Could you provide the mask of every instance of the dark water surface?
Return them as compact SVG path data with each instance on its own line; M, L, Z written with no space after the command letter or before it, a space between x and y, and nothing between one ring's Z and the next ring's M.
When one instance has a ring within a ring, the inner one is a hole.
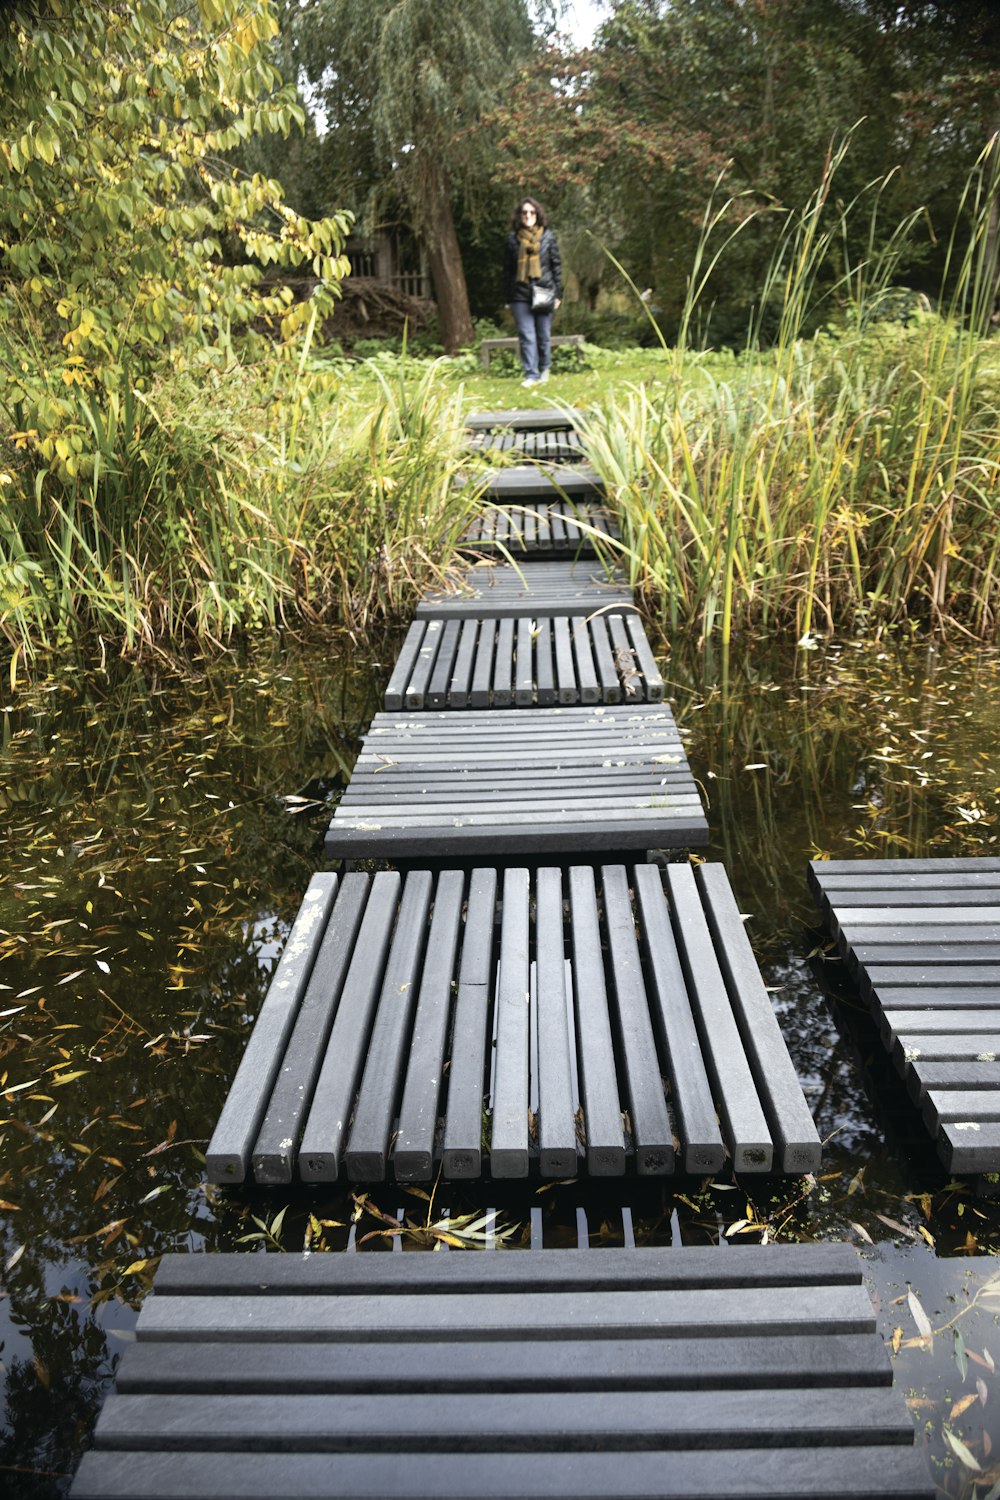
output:
M405 1249L430 1249L443 1238L480 1245L484 1209L497 1208L496 1230L513 1247L540 1237L545 1245L849 1239L866 1253L883 1326L942 1493L998 1499L1000 1474L1000 1283L983 1257L1000 1254L1000 1206L947 1179L870 1023L825 948L804 875L810 856L1000 854L1000 653L856 642L809 651L754 642L709 662L664 651L664 673L710 813L711 857L724 860L827 1151L816 1181L581 1184L408 1194L401 1191L226 1194L204 1186L201 1159L290 921L322 853L322 835L396 651L391 639L372 655L347 638L176 669L78 663L27 690L0 689L0 1108L0 1216L4 1289L0 1320L6 1404L0 1442L0 1491L34 1498L64 1493L163 1251L391 1248L388 1228L406 1208Z

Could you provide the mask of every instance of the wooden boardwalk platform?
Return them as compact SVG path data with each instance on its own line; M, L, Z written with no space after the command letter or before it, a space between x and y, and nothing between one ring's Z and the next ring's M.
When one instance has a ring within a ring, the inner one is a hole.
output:
M414 611L418 618L464 617L469 618L515 618L519 616L590 615L603 610L622 612L636 609L625 574L619 568L607 567L590 558L577 561L535 561L513 564L480 563L470 567L452 589L426 593Z
M583 1500L605 1497L717 1500L719 1496L792 1500L931 1499L935 1490L914 1445L914 1425L893 1379L856 1254L844 1245L383 1255L165 1255L129 1348L71 1491L72 1500L187 1500L191 1496L281 1500L407 1497L411 1500Z
M633 702L663 702L663 680L637 613L509 619L418 619L411 625L386 689L383 707L388 711L431 708L467 709Z
M612 543L620 538L620 530L616 520L603 504L591 501L554 500L529 504L485 507L476 515L461 539L462 548L513 554L538 554L551 557L570 557L593 552L596 543Z
M820 1168L820 1143L721 865L657 866L523 869L361 874L315 876L207 1151L208 1178L217 1183L314 1181L431 1181L439 1169L451 1180L573 1176L717 1172L728 1159L736 1172L799 1174Z
M871 1009L887 1049L922 1112L945 1166L952 1172L976 1174L1000 1172L1000 858L967 858L818 861L809 866L810 885L850 972Z
M671 711L666 704L634 704L610 706L472 710L376 715L326 835L329 858L479 857L487 849L491 857L689 847L707 843L708 825Z

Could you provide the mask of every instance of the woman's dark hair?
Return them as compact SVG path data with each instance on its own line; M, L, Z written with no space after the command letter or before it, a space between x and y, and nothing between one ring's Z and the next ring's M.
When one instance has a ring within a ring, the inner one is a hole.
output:
M521 211L524 205L530 205L535 209L537 225L543 229L547 227L547 217L541 203L529 196L525 196L518 199L514 209L511 228L515 233L521 228Z

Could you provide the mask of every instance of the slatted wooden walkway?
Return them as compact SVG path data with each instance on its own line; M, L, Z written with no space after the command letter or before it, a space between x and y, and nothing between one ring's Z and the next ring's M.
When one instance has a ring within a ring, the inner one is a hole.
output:
M637 614L631 613L510 619L418 619L411 625L386 689L384 709L519 707L631 702L663 702L664 683Z
M809 882L851 973L870 1006L885 1045L923 1114L946 1168L957 1173L995 1173L1000 1165L1000 858L870 860L814 862L809 867Z
M548 503L537 502L529 505L505 505L481 510L462 537L462 549L516 555L537 553L545 557L572 557L593 552L596 543L616 540L621 536L617 522L603 505L589 501L554 500Z
M491 451L515 455L520 459L542 464L563 464L582 461L584 455L579 437L575 431L492 431L479 433L470 438L470 447L479 452Z
M534 433L549 431L573 431L582 413L573 408L521 408L517 409L500 409L469 414L466 419L466 429L473 434L500 432L511 432Z
M102 1415L71 1492L73 1500L187 1500L191 1495L281 1500L405 1495L413 1500L582 1500L586 1497L741 1497L930 1500L935 1490L914 1447L913 1423L893 1380L855 1254L844 1245L766 1248L385 1254L166 1256Z
M326 835L329 858L471 857L487 850L506 856L699 846L708 841L708 826L670 708L665 703L451 712L376 715Z
M522 869L365 874L315 876L207 1153L208 1178L217 1183L315 1181L432 1180L440 1168L448 1179L591 1175L714 1173L729 1159L736 1172L802 1173L819 1169L820 1144L721 865L657 866Z

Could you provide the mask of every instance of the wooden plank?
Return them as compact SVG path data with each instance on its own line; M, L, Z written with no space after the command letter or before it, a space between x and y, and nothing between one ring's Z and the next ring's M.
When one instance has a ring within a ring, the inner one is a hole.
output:
M695 884L690 865L667 865L665 876L680 956L723 1129L735 1172L769 1172L773 1164L773 1143L761 1106Z
M636 1168L640 1175L660 1175L674 1171L673 1133L666 1106L649 1009L646 998L625 869L621 866L604 866L601 873L612 988L620 1053L624 1063L624 1081L636 1151Z
M447 705L449 688L454 668L454 664L462 622L456 619L452 619L445 622L441 635L439 648L426 692L425 701L429 708L441 708Z
M685 1246L680 1254L675 1247L643 1247L640 1255L605 1251L585 1257L576 1250L546 1249L544 1255L517 1252L452 1256L413 1254L397 1257L335 1254L301 1257L269 1255L265 1257L236 1252L212 1254L167 1253L162 1259L155 1283L156 1301L176 1297L228 1295L244 1300L297 1295L369 1296L375 1289L384 1295L511 1290L551 1292L646 1290L699 1290L737 1287L743 1290L863 1286L863 1263L843 1241L773 1246ZM868 1332L876 1326L870 1307Z
M665 1452L776 1442L792 1448L843 1441L912 1445L913 1422L895 1392L875 1388L859 1391L800 1390L794 1402L778 1402L768 1390L715 1391L711 1401L693 1400L687 1392L660 1391L545 1393L442 1394L429 1398L423 1394L233 1395L222 1397L171 1395L108 1397L98 1422L97 1440L102 1446L143 1451L167 1441L179 1451L232 1449L262 1453L280 1446L281 1451L331 1454L372 1450L445 1453L459 1447L468 1454L505 1450L617 1451L628 1456L638 1450Z
M764 1106L771 1134L779 1153L783 1171L803 1173L820 1171L822 1155L821 1143L757 965L723 865L714 863L698 866L696 878L712 937L758 1094Z
M474 620L462 620L461 625L461 633L449 695L450 708L463 709L470 706L469 695L479 631L479 622Z
M281 1064L253 1149L253 1176L258 1183L272 1185L291 1183L294 1177L298 1144L340 998L369 893L369 877L359 872L345 875L295 1026L284 1048Z
M934 1135L945 1121L979 1121L1000 1122L1000 1090L989 1088L980 1090L960 1089L928 1090L924 1100L922 1113L928 1128Z
M600 694L602 702L616 704L622 702L622 688L612 649L605 618L599 615L591 619L589 623L591 641L596 671L600 685Z
M266 1107L287 1040L291 1034L336 896L338 883L336 875L316 874L311 879L264 1000L254 1028L210 1142L206 1157L206 1174L211 1183L239 1183L245 1179L253 1143Z
M881 1341L868 1335L801 1335L783 1339L752 1338L735 1335L729 1337L616 1340L591 1337L582 1340L399 1343L137 1343L129 1349L115 1380L120 1395L166 1393L217 1394L430 1391L441 1392L539 1390L700 1390L765 1388L775 1391L805 1387L889 1387L892 1381L891 1366Z
M594 876L591 867L575 866L569 870L569 886L577 1051L579 1063L588 1170L592 1176L623 1176L626 1164L625 1143L599 924Z
M906 1074L907 1089L915 1102L920 1103L930 1089L965 1089L1000 1088L1000 1061L978 1059L943 1061L912 1059Z
M481 1174L481 1137L486 1039L491 1000L493 969L494 917L496 902L496 870L478 869L471 876L459 974L441 1166L446 1177L456 1179L478 1178Z
M530 706L534 700L534 683L532 621L526 617L520 617L517 622L516 647L516 666L514 700L518 706Z
M424 635L411 672L410 678L404 698L404 708L419 709L424 706L425 696L430 680L444 628L444 620L429 619L426 623Z
M549 619L544 618L535 621L535 638L534 642L535 660L536 701L538 705L548 707L556 703L557 699L555 684L551 627Z
M405 701L405 691L420 651L426 629L426 621L415 620L411 624L386 688L382 706L389 711L402 709Z
M1000 1162L1000 1123L975 1120L949 1120L941 1122L938 1137L940 1154L947 1170L957 1173L995 1173Z
M480 709L489 707L497 628L496 621L485 619L479 622L479 636L468 703L469 709Z
M380 1342L446 1337L458 1341L588 1337L599 1327L602 1337L716 1337L733 1334L781 1337L806 1333L870 1333L875 1325L871 1305L863 1286L812 1287L808 1297L791 1296L787 1287L759 1287L750 1299L742 1287L561 1293L509 1291L501 1298L489 1293L424 1292L418 1297L370 1292L362 1296L288 1294L254 1299L228 1295L151 1297L143 1312L143 1336L148 1340L352 1341L360 1338Z
M580 691L577 681L571 637L569 616L561 615L552 619L553 640L555 657L556 693L558 702L565 705L574 704L580 701Z
M479 565L466 570L457 589L428 592L415 607L418 618L440 618L452 615L464 617L499 618L527 613L537 617L566 612L588 614L612 605L619 613L636 608L622 570L603 568L591 561L571 562L549 562L533 561L517 565Z
M679 1129L685 1171L692 1174L713 1174L723 1168L725 1151L712 1092L658 869L650 865L636 866L633 872L638 916L646 962L651 1013L670 1080L671 1101Z
M582 463L571 467L552 467L544 470L533 464L514 466L496 470L487 481L486 493L494 503L508 503L536 498L544 500L557 496L586 499L605 496L606 488L603 481L592 468Z
M508 706L513 702L514 636L515 620L508 618L499 621L497 631L493 676L491 689L493 706Z
M451 1008L451 987L460 928L465 879L460 871L445 871L438 877L426 960L421 982L400 1112L398 1134L393 1154L393 1168L396 1179L403 1182L432 1181L436 1127L444 1074L445 1053Z
M573 646L576 659L577 675L580 686L580 704L593 704L601 701L601 690L598 680L594 662L590 632L587 619L583 616L577 615L571 617Z
M497 1005L495 1077L492 1100L490 1168L493 1178L526 1178L529 1169L528 1088L529 1061L528 1028L530 927L528 871L510 868L504 872Z
M465 425L470 431L479 432L507 431L533 433L548 431L568 431L581 419L581 412L572 408L529 408L501 409L472 413L466 419Z
M539 1169L543 1178L564 1178L575 1174L577 1163L575 1113L567 1021L562 876L558 868L540 868L536 878L536 924L539 1108Z
M441 1500L441 1496L475 1496L475 1500L603 1500L622 1493L622 1453L498 1453L477 1455L470 1489L470 1460L463 1454L377 1453L339 1455L335 1465L324 1455L211 1453L183 1454L171 1452L85 1454L72 1493L73 1500L134 1500L138 1494L169 1500L188 1500L195 1494L244 1497L248 1500L384 1500L387 1495L405 1494L408 1500ZM663 1500L704 1500L708 1492L738 1500L767 1496L774 1500L868 1500L933 1500L935 1492L922 1459L908 1448L853 1445L845 1447L756 1449L750 1462L746 1450L715 1451L708 1470L704 1451L672 1453L668 1465L660 1453L633 1453L626 1464L629 1494Z
M339 1173L340 1152L361 1070L379 984L382 974L399 900L400 876L393 872L379 872L374 880L303 1132L298 1162L299 1174L304 1181L335 1181Z
M640 617L635 613L628 613L623 618L644 680L645 696L647 701L652 703L665 701L665 686Z
M365 1061L362 1080L345 1153L345 1165L349 1180L360 1182L383 1181L386 1175L390 1132L396 1114L404 1063L404 1052L409 1043L432 895L432 877L428 871L412 871L406 876L389 961Z

